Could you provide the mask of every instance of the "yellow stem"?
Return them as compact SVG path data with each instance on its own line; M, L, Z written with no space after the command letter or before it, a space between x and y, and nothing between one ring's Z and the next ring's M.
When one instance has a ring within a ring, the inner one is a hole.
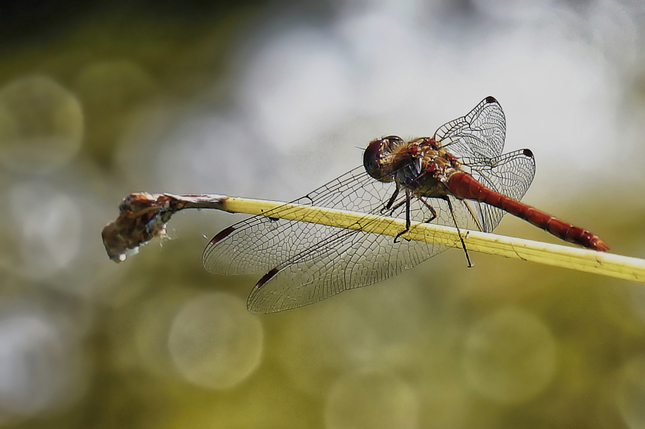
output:
M467 250L529 261L645 283L645 260L595 251L581 248L551 244L481 232L462 230L463 237ZM279 202L228 197L223 201L222 209L232 212L266 216L290 220L307 222L348 229L361 229L368 232L394 236L406 228L403 220L341 210ZM420 224L416 223L402 238L441 244L445 246L460 248L461 244L456 228L425 223Z

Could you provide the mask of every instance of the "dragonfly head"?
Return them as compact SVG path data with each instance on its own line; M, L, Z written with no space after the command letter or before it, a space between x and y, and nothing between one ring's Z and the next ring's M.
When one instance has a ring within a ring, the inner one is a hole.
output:
M364 166L368 174L372 177L382 182L390 182L394 180L394 175L396 168L394 160L394 153L396 148L406 143L399 136L387 136L382 138L373 140L366 148L364 154Z

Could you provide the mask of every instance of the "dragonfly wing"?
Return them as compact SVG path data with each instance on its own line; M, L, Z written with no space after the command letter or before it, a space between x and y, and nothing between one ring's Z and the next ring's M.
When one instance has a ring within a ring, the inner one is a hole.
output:
M259 313L269 313L311 304L346 290L370 285L412 267L446 249L445 245L399 239L395 244L394 237L309 223L281 219L271 220L269 216L279 214L279 207L273 213L252 217L227 228L213 238L204 251L203 262L208 271L221 274L233 274L262 271L267 273L258 283L248 298L248 310ZM394 185L381 183L369 177L361 166L362 172L355 169L319 188L296 202L312 204L378 214L391 196ZM432 223L455 225L444 200L430 200L439 217ZM430 211L420 200L411 200L411 221L424 222L430 218ZM405 219L405 205L401 205L391 216ZM460 218L466 222L467 216L462 208ZM394 205L403 200L402 194Z
M495 98L488 96L466 115L442 125L435 133L434 139L456 156L480 158L484 157L491 158L501 154L504 146L506 128L505 127L505 117L501 107Z
M272 211L243 220L225 229L215 236L205 248L202 258L203 264L209 272L227 275L264 272L300 253L315 243L336 232L337 228L309 223L279 219L280 211L286 207L278 207ZM387 200L389 193L393 192L392 187L369 178L362 165L318 188L305 196L291 202L297 204L336 208L368 213L373 211Z
M484 160L476 161L463 159L464 164L471 168L471 175L482 184L489 188L518 201L522 199L532 182L535 174L535 161L530 150L522 149ZM484 203L471 202L468 203L476 206L481 218L480 218L484 232L492 232L498 225L506 212Z
M401 238L395 242L394 237L355 230L346 230L336 228L336 232L270 270L258 283L249 296L247 304L250 311L258 313L270 313L303 306L314 303L346 290L367 286L395 275L406 269L411 268L446 249L454 243L436 244L418 241L407 241ZM427 207L417 200L413 200L411 216L415 222L426 221L429 214ZM439 222L454 225L445 202L432 200L439 217ZM467 219L462 208L461 218Z

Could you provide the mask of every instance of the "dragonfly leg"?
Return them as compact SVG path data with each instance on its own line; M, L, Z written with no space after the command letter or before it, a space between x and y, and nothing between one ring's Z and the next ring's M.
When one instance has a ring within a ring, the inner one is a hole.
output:
M463 250L464 250L468 265L469 269L470 268L474 267L470 259L469 254L462 236L454 211L451 200L447 195L445 198L446 202L447 201L451 215L452 215L454 223L458 233L459 238L461 242Z
M404 199L392 207L389 212L389 216L393 216L394 212L402 206L402 205L406 204L406 200Z
M397 187L388 202L383 208L380 213L384 213L388 211L390 211L389 215L392 216L393 212L401 206L404 202L405 201L399 202L396 206L392 207L399 193L399 191L398 187Z
M424 199L422 198L418 198L430 211L432 215L432 216L425 221L423 222L425 223L429 223L438 217L436 210Z
M411 193L406 188L406 197L404 201L406 210L406 228L395 236L394 242L396 243L399 237L406 233L410 230L411 222ZM408 238L407 241L411 241Z
M484 232L484 230L482 226L468 200L463 200L463 202L467 208L470 213L479 231Z

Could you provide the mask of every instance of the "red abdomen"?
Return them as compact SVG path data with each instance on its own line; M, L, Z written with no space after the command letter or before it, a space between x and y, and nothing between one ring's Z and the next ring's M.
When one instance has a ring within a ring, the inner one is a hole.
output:
M606 251L610 249L605 242L597 236L588 231L565 222L525 204L494 191L484 186L467 173L457 172L452 174L446 184L451 193L459 199L470 199L485 203L498 208L527 221L566 241L599 251Z

